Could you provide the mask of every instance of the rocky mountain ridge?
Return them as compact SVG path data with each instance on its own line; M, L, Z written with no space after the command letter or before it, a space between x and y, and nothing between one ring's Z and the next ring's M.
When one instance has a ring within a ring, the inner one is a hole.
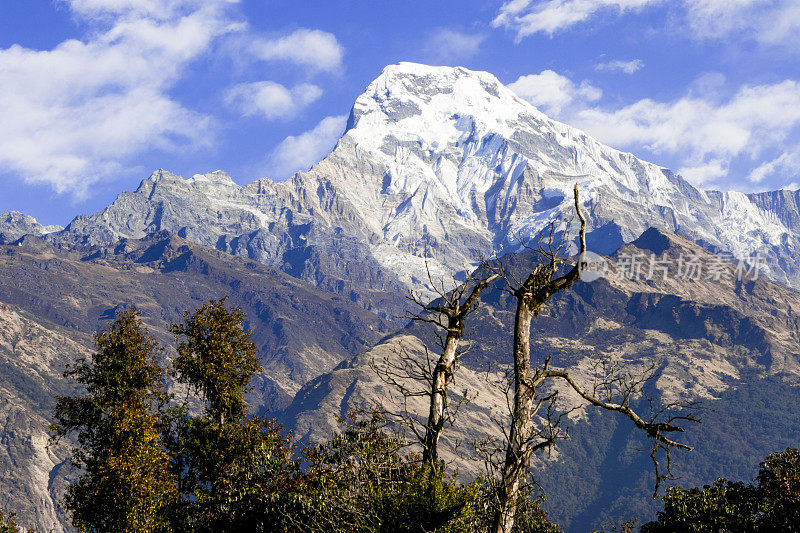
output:
M135 305L142 312L144 323L164 347L174 346L169 324L180 321L183 310L192 310L212 298L229 297L229 304L243 309L266 371L255 378L248 402L253 413L262 414L288 404L301 385L367 348L391 331L391 324L358 305L260 263L207 248L166 233L154 233L141 240L124 239L112 246L76 247L29 235L10 245L0 245L0 393L4 401L0 405L0 507L18 512L21 524L43 531L67 531L69 519L58 506L66 482L73 475L68 461L69 441L55 447L48 442L50 421L56 396L79 392L72 382L61 375L67 366L94 350L93 333L108 324L119 310ZM168 349L161 357L169 359L173 353Z
M676 268L681 258L692 257L705 266L716 264L717 257L683 237L651 229L607 258L607 275L592 282L577 282L571 290L559 293L532 324L531 345L533 362L552 357L551 365L569 370L586 388L592 383L595 364L601 360L623 362L630 373L653 362L659 369L647 392L659 404L675 400L700 401L710 410L698 413L709 425L692 426L682 439L700 447L697 452L675 454L675 471L681 475L678 485L711 483L717 476L740 477L744 462L756 465L763 455L788 445L800 445L797 433L787 432L784 416L761 420L762 440L749 444L746 462L729 443L716 450L705 443L720 442L737 428L721 429L717 415L741 408L756 418L769 404L735 405L739 388L768 391L784 386L787 397L800 397L800 293L758 275L736 272L736 264L723 264L717 272L708 268L690 279L680 276ZM570 415L569 426L574 439L558 444L551 454L541 454L534 461L537 478L548 496L547 505L560 524L576 532L603 525L597 521L606 513L621 519L652 516L654 505L649 503L654 479L646 456L632 449L645 447L631 424L610 413L595 412L567 389L563 389L561 408L582 407ZM470 440L503 436L494 420L505 416L507 405L501 389L502 371L510 365L514 302L498 282L483 294L482 303L468 323L470 348L456 373L451 403L467 396L473 400L459 411L458 422L443 434L443 456L462 472L482 473L482 466L467 449ZM403 354L424 361L428 350L438 354L430 327L411 323L376 346L307 383L281 413L282 421L298 435L312 441L322 440L339 426L335 420L352 408L371 409L377 402L394 411L401 403L396 390L384 383L375 370ZM510 269L520 271L530 264L530 254L510 254L503 258ZM421 418L427 414L425 398L411 398L410 410ZM633 469L624 476L602 470L604 457L621 468ZM672 270L648 273L651 254ZM628 269L631 256L644 258L641 273ZM800 405L781 404L784 413L800 413ZM568 488L560 484L565 476L575 474ZM616 428L608 435L603 428Z
M65 228L55 225L42 226L34 217L15 211L0 214L0 244L8 244L26 235L34 235L39 236L60 231Z
M606 277L559 296L534 325L534 354L554 353L562 366L586 373L597 354L618 357L637 365L656 355L664 364L655 388L663 399L675 394L721 402L765 379L781 385L790 397L798 380L800 294L785 286L800 288L800 191L749 193L701 191L668 170L603 145L582 132L548 118L487 73L406 63L387 67L355 101L346 130L331 153L319 163L281 183L262 178L242 188L221 170L185 179L160 169L98 213L78 217L60 232L16 212L0 216L0 365L4 365L2 427L0 466L14 488L2 492L0 503L47 530L66 522L53 505L68 476L63 450L48 451L42 445L53 397L73 390L59 377L65 363L91 350L91 334L127 304L139 307L158 338L169 344L168 324L209 298L227 296L246 312L266 369L249 401L255 412L278 408L286 424L307 440L326 438L347 406L368 403L385 393L369 367L368 361L404 350L422 357L431 333L395 320L410 309L404 296L410 288L425 294L429 278L462 280L481 257L496 258L525 269L531 258L520 252L519 239L532 238L551 223L562 229L573 227L571 187L577 182L589 224L588 247L610 256L611 273L623 272L622 257L641 256L645 272L654 258L674 264L682 257L699 257L709 264L723 256L762 256L765 276L724 284L712 279ZM617 480L597 490L612 455L625 465L625 443L634 442L624 426L604 425L555 461L536 464L557 478L573 468L576 500L553 507L560 520L576 523L605 506L623 508L632 486ZM509 363L511 314L509 297L494 287L475 318L477 341L458 375L468 387L480 393L459 437L485 429L505 403L485 380L485 366ZM580 460L593 454L593 470L580 471ZM595 492L577 481L596 480ZM727 456L729 464L740 465L744 460ZM594 449L589 439L604 434ZM634 484L645 482L636 469Z
M701 191L669 170L604 145L576 129L548 118L488 73L456 68L403 63L386 67L356 100L345 131L334 149L323 161L283 182L261 179L242 188L220 170L184 180L165 171L156 171L134 192L121 194L114 203L94 215L78 217L51 239L92 244L111 244L121 237L140 238L153 231L166 230L201 244L254 259L360 303L388 318L402 313L396 302L375 301L373 291L402 293L411 288L426 292L428 267L437 276L459 276L473 269L479 257L497 256L519 249L519 239L534 236L550 223L571 223L571 185L578 182L589 224L589 246L607 254L652 226L683 235L707 248L740 256L763 255L765 272L774 279L795 287L800 286L798 220L798 192L751 193Z

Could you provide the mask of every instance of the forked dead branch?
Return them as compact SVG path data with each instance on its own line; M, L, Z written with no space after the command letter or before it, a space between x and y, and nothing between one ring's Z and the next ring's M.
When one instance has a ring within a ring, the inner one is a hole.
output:
M503 389L508 400L509 418L499 424L505 443L493 452L487 441L476 448L487 462L487 472L496 475L491 505L497 510L491 530L505 533L512 531L522 498L529 494L530 459L534 453L551 448L559 440L568 437L565 424L568 415L578 407L566 408L560 400L560 390L571 390L580 400L580 407L590 406L622 414L647 435L656 478L655 492L663 480L671 476L671 449L691 450L690 446L670 438L670 434L684 432L683 423L700 421L690 413L698 407L694 403L676 402L660 405L646 394L645 387L657 374L658 365L652 364L642 368L603 359L596 360L588 386L569 371L551 365L551 354L536 363L531 358L531 322L553 296L577 283L586 264L586 220L581 210L577 183L574 188L574 207L580 226L575 264L565 269L571 244L565 227L562 234L554 223L540 234L534 246L520 238L521 244L533 258L533 265L520 272L518 268L511 268L505 260L483 261L480 269L464 283L448 290L443 282L436 283L428 270L428 281L438 297L430 304L412 292L411 298L421 311L407 319L434 325L440 350L438 358L425 348L426 358L422 360L402 348L372 365L381 379L400 393L396 411L386 411L395 419L410 428L423 448L423 462L435 465L439 459L439 438L446 428L455 424L458 408L470 399L466 390L455 405L448 405L448 395L460 357L468 347L462 348L466 319L478 304L482 292L496 280L502 280L502 289L514 297L516 304L513 339L513 366ZM428 397L429 409L427 419L410 411L408 401L416 397ZM648 402L650 410L644 415L635 410L634 401ZM661 468L659 456L666 459L666 472Z
M484 267L504 280L508 290L516 300L513 348L513 399L505 453L497 495L497 510L493 526L493 531L508 533L512 530L524 481L527 475L531 456L537 451L551 447L559 438L563 438L562 427L563 413L557 413L555 408L558 392L544 386L548 380L559 380L567 385L589 404L602 409L621 413L647 434L653 442L651 455L656 469L656 489L663 476L658 469L657 451L665 450L668 469L671 460L670 449L675 448L690 450L689 446L667 438L666 434L685 431L678 423L682 421L699 421L696 417L678 414L668 416L666 409L650 409L649 417L643 418L630 405L631 399L642 391L642 385L653 376L652 369L630 380L621 379L612 373L599 380L595 379L595 387L590 393L566 370L551 367L551 355L547 356L538 366L534 367L531 358L531 322L553 295L572 286L579 278L586 259L586 220L581 210L577 183L574 188L574 207L580 223L578 256L575 265L562 275L557 275L566 258L569 242L565 235L560 241L554 243L555 225L551 225L549 232L541 234L535 247L522 242L537 260L521 283L501 262ZM547 414L539 415L543 406L547 406Z
M380 366L373 360L371 365L381 379L399 392L401 399L400 409L387 414L409 428L423 447L423 463L435 465L439 462L439 440L443 431L454 424L459 408L470 401L469 391L464 390L455 405L450 404L448 390L453 383L459 359L470 348L460 346L465 334L466 319L477 307L481 293L499 276L494 272L482 277L476 274L471 275L465 283L454 282L454 287L448 290L443 280L438 282L434 280L426 263L426 269L430 286L439 297L428 303L412 290L409 297L420 309L418 313L405 317L413 321L432 324L435 330L437 343L442 352L437 358L431 355L427 347L424 348L426 356L424 362L406 352L402 347L394 354L395 358L385 357ZM429 398L429 411L424 427L420 427L419 419L408 411L408 398L424 396ZM407 383L424 384L423 388L415 387Z

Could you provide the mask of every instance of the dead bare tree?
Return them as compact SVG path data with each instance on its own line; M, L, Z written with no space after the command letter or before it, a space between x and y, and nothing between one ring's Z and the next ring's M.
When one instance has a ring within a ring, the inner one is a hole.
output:
M646 432L653 441L652 455L659 482L657 454L658 450L666 450L668 467L670 459L669 450L673 448L692 449L686 445L667 438L665 434L684 430L675 423L681 420L698 421L694 417L677 415L665 417L667 409L652 410L647 420L635 412L630 405L631 397L642 390L642 383L653 377L625 380L610 374L596 382L592 391L585 390L567 371L551 368L549 355L537 369L532 366L530 344L532 318L537 316L545 303L555 294L570 287L578 278L584 265L586 248L585 236L586 222L580 208L577 183L574 189L574 205L580 223L579 252L576 264L563 275L556 276L560 265L565 261L568 244L566 237L554 243L555 225L551 225L549 235L541 236L536 247L524 246L535 252L539 260L523 281L518 280L501 265L485 265L486 269L503 278L509 291L516 299L513 347L513 401L510 427L507 433L506 453L501 470L497 496L497 508L492 531L510 533L513 527L522 483L528 472L530 459L533 453L550 447L563 435L560 430L563 414L556 414L553 409L558 392L542 393L542 384L549 379L562 380L585 401L598 408L618 412L632 420L636 427ZM547 413L539 414L544 406Z
M443 280L436 282L426 264L429 282L437 298L430 303L412 290L409 297L421 311L406 317L414 321L433 325L437 332L436 339L441 352L434 365L430 352L425 347L426 361L421 361L401 350L395 354L397 361L385 357L382 365L371 364L383 381L393 386L401 395L403 404L392 418L404 420L405 425L411 429L423 448L422 463L436 465L439 460L439 440L444 429L453 424L455 415L462 404L470 399L466 390L455 407L448 404L448 389L452 383L459 358L466 351L460 347L464 335L467 316L476 308L481 293L500 275L493 273L484 276L472 275L463 284L454 283L454 287L448 290ZM418 428L414 417L410 415L407 405L408 399L417 396L429 396L429 411L424 428ZM409 383L425 383L425 388L410 389Z

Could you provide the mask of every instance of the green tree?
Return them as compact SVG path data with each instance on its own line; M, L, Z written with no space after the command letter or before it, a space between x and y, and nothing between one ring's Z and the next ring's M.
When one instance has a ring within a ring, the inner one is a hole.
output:
M353 412L340 421L344 427L327 442L305 449L304 454L308 467L304 472L309 491L304 531L365 532L477 532L476 525L481 507L478 481L465 486L444 477L443 463L435 466L425 460L421 466L416 455L400 453L409 445L386 427L387 419L377 410L366 418L360 418Z
M788 449L783 452L776 452L767 457L760 467L756 484L747 484L719 479L712 485L692 489L670 488L664 497L664 511L658 512L658 519L643 526L642 533L656 533L676 531L703 532L796 531L800 531L800 450Z
M177 380L188 385L205 403L204 413L191 417L184 408L173 420L170 448L182 498L174 513L176 531L339 532L465 532L483 531L493 515L482 502L484 485L480 480L466 486L445 477L443 465L421 464L415 455L401 453L409 445L386 427L388 420L378 412L359 420L353 412L343 421L344 428L327 442L304 449L301 469L290 440L274 421L248 416L244 397L254 373L260 371L256 349L243 327L245 317L239 309L227 309L224 300L210 302L193 313L185 313L183 323L174 325L172 331L181 338L174 367ZM548 521L534 500L520 507L520 531L558 531Z
M445 478L443 474L444 464L440 463L436 466L424 460L422 467L412 471L408 479L386 490L377 492L372 498L376 516L380 517L380 531L393 532L421 533L431 531L454 533L472 531L478 518L479 506L479 482L474 482L468 485L461 485Z
M274 495L275 488L293 467L290 444L274 421L248 416L244 397L253 376L260 371L256 347L249 332L243 328L245 317L240 309L228 309L223 299L203 305L193 313L186 312L182 323L173 325L172 331L183 340L177 346L178 356L173 363L177 380L188 385L205 403L204 413L190 417L185 410L179 410L172 424L173 436L169 439L174 471L179 478L179 489L183 498L173 513L176 529L184 531L270 531L277 517L264 502Z
M86 395L57 398L52 429L56 440L64 436L74 434L78 443L72 454L73 463L84 471L78 481L68 487L64 505L72 514L73 526L86 531L123 532L131 531L146 532L162 530L165 525L161 511L174 496L175 486L161 437L158 408L164 399L161 370L154 358L158 345L143 328L138 311L133 309L118 314L116 320L96 337L97 352L88 360L80 359L75 367L64 372L66 377L71 377L86 388Z
M196 390L207 403L207 412L218 424L223 425L229 421L239 422L246 414L247 409L243 394L248 391L251 378L262 370L258 362L257 349L251 338L251 333L242 327L245 318L241 309L226 309L226 298L203 305L193 313L185 312L183 322L172 326L173 333L186 339L177 346L178 355L173 364L179 382L185 383Z
M794 531L800 530L800 449L788 449L783 452L777 452L769 455L761 465L757 480L760 493L764 503L764 512L760 522L762 526L773 530Z
M179 340L173 368L175 377L196 393L205 406L198 414L165 392L161 369L153 359L158 346L144 329L136 310L120 313L114 323L96 337L98 352L65 373L86 388L85 395L58 398L53 425L54 439L75 434L77 442L72 461L84 471L79 480L69 487L65 501L77 528L90 531L271 532L428 532L472 533L486 530L497 511L486 499L497 492L491 482L480 479L466 485L444 476L444 463L420 462L416 454L403 452L409 444L387 427L388 421L379 411L362 420L350 413L341 432L334 434L328 442L308 447L298 456L292 439L274 419L249 416L244 398L252 378L260 369L255 346L243 326L245 317L240 309L227 309L225 299L207 303L171 327ZM515 532L557 532L535 499L524 493L517 507ZM13 519L5 522L0 513L0 533L18 533Z
M294 449L291 438L284 435L281 426L274 420L255 418L244 427L251 433L241 455L230 465L225 475L225 484L220 487L218 499L223 503L221 519L215 521L217 531L277 532L292 531L304 531L305 516L310 512L308 495L310 488L298 462L293 457Z
M641 530L646 533L655 533L679 531L696 532L740 532L755 531L756 521L761 504L757 488L738 482L732 482L719 478L713 485L706 485L702 488L685 489L674 487L669 488L664 497L664 511L658 513L658 520L644 525Z
M326 442L304 449L306 467L302 474L307 490L303 494L303 526L297 531L310 532L388 532L422 533L427 532L474 533L487 531L497 508L490 503L497 491L493 484L481 478L465 485L445 475L443 462L434 465L412 453L402 453L409 445L386 425L388 420L377 410L368 417L357 417L353 411L342 421L343 429ZM519 507L517 528L514 532L537 533L558 533L558 529L546 520L546 515L539 507L539 502L526 492Z

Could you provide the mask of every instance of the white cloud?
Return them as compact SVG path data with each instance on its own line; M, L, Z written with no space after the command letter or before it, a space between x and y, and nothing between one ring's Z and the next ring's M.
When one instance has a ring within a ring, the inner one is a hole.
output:
M560 115L563 109L572 105L584 106L589 103L598 101L602 95L602 91L585 80L578 85L570 79L551 70L546 70L538 74L521 76L514 82L508 85L517 95L528 101L547 114L555 116Z
M347 119L346 115L330 116L323 119L312 129L296 136L288 136L272 151L268 158L268 173L272 176L279 178L287 177L296 171L305 170L328 154L344 131Z
M675 15L679 25L687 30L687 34L699 39L721 39L734 35L751 39L763 44L789 46L796 47L797 34L800 29L800 2L796 0L686 0L671 2L663 0L512 0L504 3L492 23L493 27L503 27L514 32L517 41L538 33L552 35L605 14L622 15L655 5L666 5Z
M791 79L776 84L741 87L736 94L726 101L717 101L689 95L672 102L657 102L645 99L618 109L587 108L576 112L568 118L570 122L586 130L608 144L619 147L644 147L655 153L671 154L684 161L684 172L697 183L723 177L731 161L739 156L754 159L769 150L779 150L800 127L800 83Z
M718 180L726 177L729 171L729 165L727 161L717 159L713 159L704 163L698 164L694 166L684 166L679 169L678 173L695 185L700 185Z
M207 55L223 36L231 43L234 34L245 35L248 25L236 16L238 0L55 0L68 9L85 33L81 38L67 40L50 49L38 50L13 45L0 51L0 166L5 174L52 186L59 193L69 192L79 198L87 196L91 184L137 167L134 156L150 149L180 150L200 148L212 144L213 118L186 108L169 93L184 77L191 63ZM296 62L308 70L331 70L341 66L343 50L332 34L316 30L301 29L275 40L248 39L261 59L281 59ZM227 94L230 101L241 107L243 113L278 118L291 117L321 96L321 88L305 83L289 88L269 82L238 85Z
M738 171L749 166L755 167L747 178L756 184L770 178L771 186L780 186L800 172L800 82L792 80L771 84L740 87L732 96L721 98L718 86L724 82L716 72L701 75L683 97L667 103L645 99L617 108L597 106L602 91L587 81L576 83L550 69L539 74L523 76L508 86L522 97L556 118L585 130L606 144L635 151L647 150L655 154L668 155L682 175L697 185L726 179L734 162ZM783 154L764 162L765 154Z
M688 96L669 103L661 103L646 99L617 110L586 109L576 115L581 126L600 135L609 142L625 145L635 142L645 144L654 151L671 152L686 151L700 157L716 154L728 156L743 154L756 155L768 146L773 146L786 138L789 132L800 124L800 84L792 79L777 84L756 86L744 86L726 102L718 103L700 98Z
M227 91L225 97L226 103L237 108L246 116L259 115L268 119L285 119L294 117L306 107L321 97L322 91L318 86L311 84L301 84L289 89L278 83L270 81L255 82L238 84Z
M119 16L119 15L154 18L161 20L173 18L182 13L194 11L206 4L216 4L221 5L238 3L238 0L218 0L210 2L203 2L203 0L58 0L67 5L76 16L88 19Z
M180 78L188 63L208 50L212 41L221 35L242 28L225 13L226 0L203 2L201 7L172 18L160 11L153 17L137 3L120 0L78 0L70 4L80 16L124 12L125 16L105 21L85 40L66 40L51 50L33 50L16 45L0 50L0 129L0 165L10 172L23 176L27 181L48 183L58 192L70 191L77 196L85 195L90 184L124 168L129 157L142 150L155 147L172 148L179 146L197 147L209 142L204 133L209 119L184 108L168 96L168 91Z
M250 50L256 58L263 60L283 60L292 62L322 71L334 71L340 68L344 54L344 50L333 34L319 30L300 28L288 35L274 39L255 39L250 44Z
M757 167L749 174L748 179L753 183L762 183L766 178L773 177L786 178L797 177L800 173L800 145L792 152L784 152L778 157L763 163Z
M641 69L645 66L644 62L640 59L634 59L629 61L619 60L612 60L607 62L603 62L596 65L595 69L599 71L620 72L627 74L632 74Z
M661 0L548 0L544 1L522 0L511 0L502 5L499 13L492 23L493 27L504 27L515 32L517 41L540 32L551 35L579 23L584 22L601 12L607 11L622 13L634 10L659 2Z
M712 39L724 38L734 33L739 33L764 44L778 44L796 46L797 34L800 29L800 2L793 0L684 0L687 23L696 37Z
M455 61L465 59L474 56L479 50L481 44L485 40L486 36L482 34L473 34L465 33L445 28L436 31L430 39L427 46L425 48L430 54L440 60L447 61Z

